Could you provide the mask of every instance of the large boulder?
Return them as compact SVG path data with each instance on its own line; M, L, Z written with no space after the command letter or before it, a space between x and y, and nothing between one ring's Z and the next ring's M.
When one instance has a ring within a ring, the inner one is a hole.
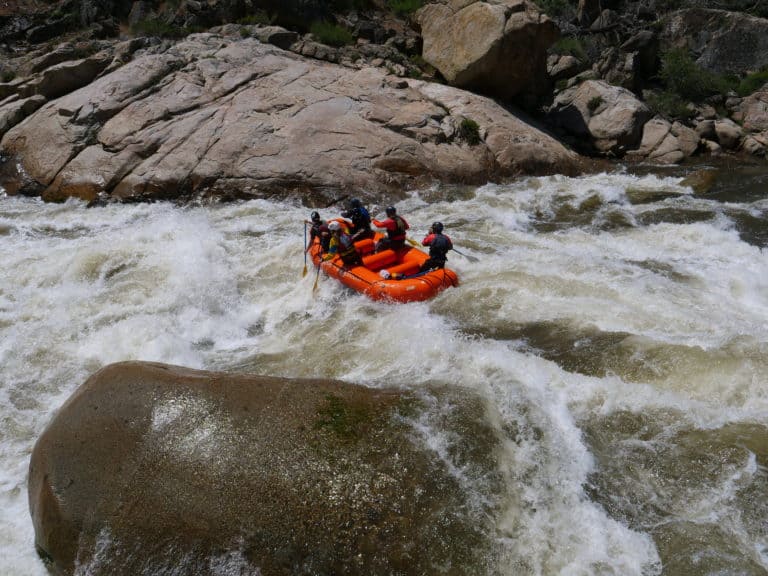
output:
M20 99L16 97L11 97L6 100L0 102L0 137L9 129L19 123L27 116L44 104L46 100L44 96L38 95Z
M760 132L768 130L768 83L759 90L742 100L739 111L744 130L748 132Z
M29 471L29 499L38 550L56 574L114 575L119 574L260 574L264 576L307 574L411 575L424 574L479 574L493 549L492 520L501 485L494 458L499 440L485 422L483 402L464 391L416 397L401 390L376 390L336 381L284 379L197 371L155 363L125 362L103 368L77 389L41 435L34 448ZM422 438L433 423L445 426L438 432L452 445L442 454L432 450ZM229 566L224 573L214 567Z
M728 118L724 118L715 121L715 130L719 144L726 150L733 150L739 147L744 133L742 127L732 120Z
M423 57L441 73L451 85L506 99L525 93L540 94L548 88L546 71L547 49L560 37L557 25L528 0L500 0L491 2L466 0L447 3L426 4L417 14L423 37Z
M721 74L743 74L760 70L768 66L768 19L754 17L743 13L711 9L694 8L675 11L662 18L662 30L660 36L663 48L675 47L688 49L694 54L697 64L706 69Z
M672 164L680 162L696 153L700 145L699 135L692 129L678 122L671 123L663 118L654 118L644 125L642 138L639 148L628 153L628 155L659 164Z
M628 90L597 80L587 80L558 94L548 113L549 118L553 125L572 137L576 146L579 142L585 151L593 150L603 154L614 156L623 156L628 150L636 148L640 143L644 125L652 116L651 110Z
M122 55L131 61L111 66L90 84L47 103L24 121L10 129L0 142L0 153L12 159L18 175L0 183L10 193L40 194L47 200L108 195L123 200L210 197L241 198L291 194L335 196L342 190L366 191L370 194L403 194L403 190L435 182L478 183L520 173L578 172L579 157L549 136L490 99L453 88L442 90L436 99L430 83L393 77L384 68L340 66L305 58L238 33L227 36L211 33L192 35L176 45L158 45ZM476 136L493 132L493 138L467 138L453 128L469 120L477 124ZM526 151L523 157L508 154L519 141L535 141L539 151Z

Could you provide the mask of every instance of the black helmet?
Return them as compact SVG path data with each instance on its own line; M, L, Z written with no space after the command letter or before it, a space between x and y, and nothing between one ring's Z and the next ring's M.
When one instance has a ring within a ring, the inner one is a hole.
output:
M442 233L444 227L442 223L438 221L435 221L431 226L433 232L436 233Z
M320 220L320 216L318 212L317 211L313 211L311 214L311 220L314 222L319 222Z
M396 214L396 208L393 206L389 206L386 208L386 212L387 216L392 216Z
M350 206L353 208L359 208L362 206L361 201L357 198L352 198L350 202Z

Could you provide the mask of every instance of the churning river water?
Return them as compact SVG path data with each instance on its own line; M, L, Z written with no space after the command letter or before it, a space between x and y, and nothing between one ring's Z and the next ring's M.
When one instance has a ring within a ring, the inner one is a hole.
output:
M35 554L25 480L33 443L59 406L92 372L113 361L140 359L207 369L297 377L337 378L370 386L459 384L487 398L497 429L513 426L520 432L500 462L506 487L504 514L489 521L503 551L494 572L511 575L768 575L768 238L768 170L720 171L712 189L698 195L675 174L618 172L581 177L523 178L511 184L419 190L396 204L419 240L433 220L442 220L457 249L479 259L476 264L453 252L449 261L463 283L428 302L399 305L375 303L322 276L313 295L313 270L303 278L303 224L311 209L290 202L254 201L217 206L179 208L168 204L118 205L89 210L79 201L56 205L0 194L0 576L40 576L46 571ZM336 207L320 211L325 218L337 215ZM384 206L372 205L371 211L381 217Z

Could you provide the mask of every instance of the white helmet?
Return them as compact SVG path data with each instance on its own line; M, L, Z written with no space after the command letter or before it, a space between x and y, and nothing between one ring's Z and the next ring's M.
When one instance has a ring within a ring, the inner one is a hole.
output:
M332 231L337 231L341 229L341 224L337 221L332 221L328 226L329 230Z

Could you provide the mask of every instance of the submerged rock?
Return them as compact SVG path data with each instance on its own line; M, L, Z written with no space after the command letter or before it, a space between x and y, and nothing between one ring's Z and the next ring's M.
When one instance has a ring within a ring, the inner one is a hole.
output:
M213 574L223 565L233 574L349 574L372 575L486 574L493 554L492 527L500 482L495 459L500 441L486 423L484 403L463 391L460 398L444 393L426 400L402 391L373 389L329 380L295 380L197 371L155 363L128 362L110 365L93 375L64 405L36 443L30 465L29 496L38 549L54 573L123 574ZM445 455L438 455L422 441L429 406L438 412L444 437L452 439Z

